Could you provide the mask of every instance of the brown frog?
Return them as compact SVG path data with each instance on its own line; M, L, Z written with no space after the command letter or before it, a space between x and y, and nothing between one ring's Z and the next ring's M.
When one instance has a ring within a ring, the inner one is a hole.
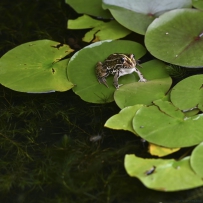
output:
M108 86L108 85L106 81L106 76L107 78L110 74L114 75L113 83L116 89L117 89L123 84L118 84L118 78L124 75L134 73L132 72L136 72L138 75L140 79L139 81L141 82L145 82L147 81L143 76L141 72L136 68L136 65L139 65L138 61L136 61L133 54L126 54L114 53L116 54L112 54L102 63L103 62L98 62L96 66L96 75L98 82L102 84L103 83L107 88Z

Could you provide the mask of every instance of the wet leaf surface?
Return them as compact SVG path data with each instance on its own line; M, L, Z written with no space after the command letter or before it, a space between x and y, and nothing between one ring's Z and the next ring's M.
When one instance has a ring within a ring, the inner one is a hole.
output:
M187 67L199 67L203 66L203 57L202 53L203 39L202 41L203 32L202 34L203 28L202 24L203 18L203 13L195 9L176 9L165 13L158 18L153 21L148 28L145 37L145 44L150 53L159 59L165 61L169 63Z
M102 22L104 21L94 19L86 15L84 15L74 20L68 20L68 29L82 29L93 28L93 29L87 32L83 38L83 41L88 42L94 41L93 42L112 39L112 40L122 38L129 34L130 34L131 31L127 29L114 20L112 20L108 22Z
M203 128L202 124L203 120L203 114L199 114L191 117L185 117L184 114L169 102L160 100L155 103L156 106L142 107L137 111L135 116L133 120L133 126L134 130L138 133L138 135L149 142L162 146L171 148L192 146L198 144L203 141L203 133L202 135Z
M175 191L189 189L203 185L203 181L201 177L196 174L192 169L190 165L190 157L186 157L179 161L172 159L146 159L137 157L134 155L126 155L124 163L126 171L130 176L138 178L148 188L160 191Z
M144 35L148 27L156 17L165 12L173 9L185 7L191 7L191 1L189 0L178 0L180 1L172 0L162 0L161 2L158 0L147 0L143 1L137 0L127 0L123 1L109 0L103 0L103 8L108 9L109 9L114 18L122 25L127 28L131 30L140 34ZM131 19L133 20L128 20Z
M9 51L1 57L0 62L0 78L1 84L11 89L22 92L42 93L46 92L55 91L65 91L71 89L74 85L68 80L66 72L67 65L69 60L68 59L59 61L73 51L68 45L63 45L58 42L53 41L49 40L39 40L37 41L29 42L21 45Z

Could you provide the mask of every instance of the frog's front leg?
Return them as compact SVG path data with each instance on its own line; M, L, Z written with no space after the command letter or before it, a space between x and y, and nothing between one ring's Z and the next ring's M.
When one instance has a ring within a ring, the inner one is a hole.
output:
M116 89L120 89L118 88L124 84L118 84L118 79L120 76L119 77L119 72L118 69L114 75L113 83Z
M135 71L138 75L140 79L139 82L146 82L147 81L144 77L142 73L135 67Z

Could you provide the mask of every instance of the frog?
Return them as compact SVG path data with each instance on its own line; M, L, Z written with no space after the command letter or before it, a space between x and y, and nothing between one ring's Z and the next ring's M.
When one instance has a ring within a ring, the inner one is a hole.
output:
M118 88L124 84L118 84L118 78L125 75L135 72L138 74L139 78L139 82L145 82L147 81L144 77L142 73L136 68L136 64L137 65L141 67L138 60L135 60L135 58L134 54L129 54L115 53L110 55L104 60L103 64L102 62L98 62L96 65L96 75L97 79L100 84L104 84L107 88L109 88L108 83L107 85L106 79L110 74L114 76L113 80L113 84L117 90Z

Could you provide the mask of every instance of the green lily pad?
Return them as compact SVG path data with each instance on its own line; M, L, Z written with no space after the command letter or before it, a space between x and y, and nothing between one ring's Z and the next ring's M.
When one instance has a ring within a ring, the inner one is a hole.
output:
M190 117L198 114L200 111L199 109L192 109L184 112L185 116L186 117Z
M196 145L203 141L203 124L202 126L203 118L203 114L199 114L191 117L184 117L184 113L167 101L163 101L159 100L159 101L154 102L156 106L145 107L141 107L136 113L133 119L133 128L138 135L149 142L162 146L171 148L182 147L186 147Z
M38 93L48 92L55 91L65 91L71 89L74 85L68 81L66 69L68 63L68 59L59 61L73 51L68 45L63 45L58 42L47 40L39 40L37 41L29 42L21 45L11 50L1 57L0 62L0 83L5 86L16 91Z
M203 177L203 169L202 171L203 165L203 142L199 144L193 151L191 155L191 161L190 161L192 169L200 176Z
M165 13L158 18L153 21L148 28L145 37L145 44L150 53L159 59L170 63L182 66L189 67L203 67L203 57L202 52L203 40L201 40L203 35L203 28L202 24L203 18L203 12L193 9L177 9Z
M104 21L94 19L86 15L84 15L74 20L68 20L68 29L82 29L93 28L93 29L86 33L83 39L83 41L87 42L91 42L93 39L93 42L110 39L117 39L122 38L129 34L130 34L131 31L120 25L117 21L113 20L109 22L102 22Z
M199 109L203 110L203 75L193 75L195 76L191 76L181 81L172 88L171 93L171 102L180 109L182 110L186 110L191 109L195 107L199 108Z
M152 21L161 14L169 10L185 7L191 7L191 1L189 0L162 0L161 2L158 0L147 0L143 1L137 0L127 0L123 1L111 0L103 0L103 8L108 9L109 9L114 18L122 25L131 30L137 33L144 35L147 29L147 28Z
M203 10L203 0L192 0L192 3L193 7L197 8L201 10Z
M144 105L136 105L134 106L129 106L123 109L117 114L108 119L104 125L104 126L112 129L121 130L127 130L132 132L135 133L132 126L132 120L137 110L143 106Z
M67 70L69 79L72 83L76 85L72 90L84 100L88 102L97 103L102 103L111 102L114 100L113 95L115 88L113 85L113 76L109 76L107 79L107 83L109 84L109 89L104 85L99 83L96 78L95 69L97 62L101 61L101 62L105 60L110 54L117 53L131 53L135 54L136 60L142 56L146 53L146 49L142 45L135 42L125 40L121 40L113 41L110 40L106 41L97 42L88 46L87 46L73 55L69 62ZM124 84L136 81L135 74L130 74L119 78L119 83Z
M143 69L140 69L144 76L147 80L147 82L136 82L121 86L114 94L114 97L117 104L121 109L127 106L132 106L136 104L143 104L148 105L152 104L153 101L159 99L168 100L168 97L166 95L172 83L172 81L168 74L167 70L165 69L166 65L162 62L158 60L153 60L142 64Z
M145 159L137 157L131 154L125 156L124 166L128 174L133 177L136 177L148 188L160 191L175 191L195 188L203 185L203 181L201 177L196 174L191 168L190 163L190 157L186 157L179 161L172 159ZM154 167L156 169L153 171Z
M85 13L93 16L97 16L105 18L110 18L111 16L110 12L103 9L102 6L102 0L85 0L87 1L81 0L65 0L65 3L69 4L75 11L81 14Z

